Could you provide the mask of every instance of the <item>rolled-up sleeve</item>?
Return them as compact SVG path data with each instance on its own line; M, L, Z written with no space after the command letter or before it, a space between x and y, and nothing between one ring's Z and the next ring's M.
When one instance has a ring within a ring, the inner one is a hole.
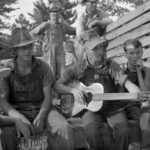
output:
M111 76L115 81L115 84L119 84L121 86L124 84L128 76L126 75L118 63L114 61L111 61L111 66L110 64L109 72Z
M47 64L44 62L43 62L41 70L42 68L43 72L43 85L45 86L49 86L47 85L52 86L52 85L55 81L55 78L54 78L51 68L47 65L49 64Z

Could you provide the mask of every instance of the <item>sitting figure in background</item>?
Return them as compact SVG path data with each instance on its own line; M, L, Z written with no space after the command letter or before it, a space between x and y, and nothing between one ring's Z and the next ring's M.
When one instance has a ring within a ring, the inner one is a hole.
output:
M47 115L50 109L51 103L51 86L54 80L51 69L49 67L46 63L32 56L33 50L33 45L34 41L29 33L26 28L17 28L12 31L12 49L14 54L14 58L11 63L11 68L7 72L0 81L0 105L6 115L8 115L14 121L11 123L15 124L15 128L11 126L4 128L1 136L2 138L2 144L5 150L17 150L18 137L23 136L27 141L30 136L35 135L39 133L43 133L47 125Z
M93 28L95 28L95 29L100 36L103 36L105 32L106 28L106 26L112 22L113 21L109 18L108 14L101 9L97 9L97 4L98 0L82 0L82 3L86 6L85 11L81 14L79 19L78 19L76 31L77 36L80 40L80 37L82 37L82 34L83 32Z
M50 4L49 9L50 20L47 21L41 24L37 27L31 31L32 35L35 36L41 36L44 38L42 39L44 47L43 48L44 60L52 69L53 74L56 79L60 77L63 73L65 66L65 52L63 47L63 43L65 40L65 36L66 34L71 35L75 35L76 33L76 29L60 21L61 11L62 13L61 5L62 4L58 2L54 2Z
M136 85L140 88L141 91L150 91L150 68L144 66L142 59L143 53L142 44L139 40L135 39L130 39L126 41L125 41L123 45L125 56L128 59L127 64L123 65L123 69L126 74L127 74L129 79ZM128 118L129 122L131 125L131 135L132 143L142 140L141 142L142 144L142 149L149 149L150 147L150 125L149 121L150 117L150 110L149 103L148 101L143 103L138 102L134 102L128 101L129 102L125 102L125 105ZM147 94L148 97L145 97L145 100L149 100L149 97ZM139 123L141 128L141 133L139 133L140 129L139 128ZM142 107L142 112L141 109L141 105Z

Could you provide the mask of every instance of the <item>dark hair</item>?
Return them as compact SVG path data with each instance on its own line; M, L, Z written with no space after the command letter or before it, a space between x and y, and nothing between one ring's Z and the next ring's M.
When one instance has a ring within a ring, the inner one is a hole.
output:
M127 48L129 45L133 45L135 49L136 48L142 48L142 44L139 40L135 39L130 39L126 41L125 41L123 45L123 48L125 52L127 52Z

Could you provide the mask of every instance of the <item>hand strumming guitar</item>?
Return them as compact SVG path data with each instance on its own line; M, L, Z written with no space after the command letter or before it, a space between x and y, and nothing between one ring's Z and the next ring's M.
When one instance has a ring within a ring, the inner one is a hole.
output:
M84 98L84 94L82 90L75 88L74 87L71 91L71 92L74 96L74 99L76 99L78 103L79 101L79 103L84 105L85 103Z

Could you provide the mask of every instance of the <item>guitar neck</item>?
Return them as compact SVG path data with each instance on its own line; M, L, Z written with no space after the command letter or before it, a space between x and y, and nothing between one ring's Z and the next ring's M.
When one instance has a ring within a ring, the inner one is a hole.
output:
M105 100L127 100L138 101L138 94L136 93L104 93L102 94L93 94L93 99L94 101Z

